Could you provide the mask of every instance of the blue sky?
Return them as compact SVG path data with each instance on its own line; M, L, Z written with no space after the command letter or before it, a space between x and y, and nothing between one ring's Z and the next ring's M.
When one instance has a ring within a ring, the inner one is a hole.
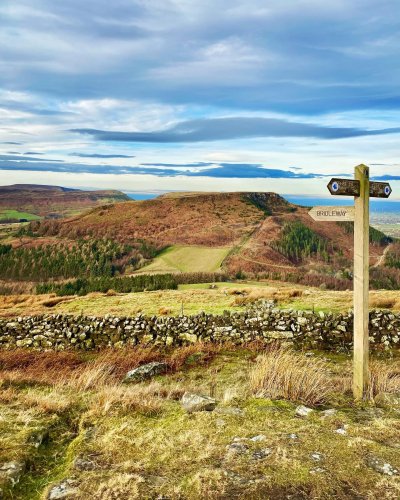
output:
M353 167L361 162L371 165L371 176L391 181L394 198L400 199L400 7L397 0L357 0L322 2L318 0L145 0L67 0L2 0L0 7L0 184L30 182L90 188L114 188L132 192L162 192L170 190L265 190L288 194L325 195L330 175L352 175Z

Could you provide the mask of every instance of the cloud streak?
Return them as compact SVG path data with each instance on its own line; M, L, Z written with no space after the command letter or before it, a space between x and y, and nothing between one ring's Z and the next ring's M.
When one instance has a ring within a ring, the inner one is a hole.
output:
M76 153L70 153L69 156L71 156L83 158L100 158L105 159L120 158L132 158L136 157L134 155L116 154L109 154L89 153L78 153L74 152Z
M230 178L245 179L264 178L279 179L308 179L321 177L321 174L311 173L305 173L282 169L268 168L261 164L241 163L214 163L200 162L185 164L166 164L159 166L161 164L152 164L132 166L102 165L91 165L80 163L69 163L49 161L41 161L37 159L27 161L21 160L17 161L4 158L6 156L0 157L0 170L29 171L39 171L43 172L47 171L64 173L69 172L89 173L123 175L154 175L160 177L179 177L177 176L194 177Z
M77 133L91 136L100 141L128 142L137 143L186 143L219 141L237 139L243 139L269 137L301 137L325 139L339 139L399 133L400 127L375 130L368 130L356 128L328 127L273 118L241 117L232 117L228 118L215 118L191 120L184 121L166 130L157 130L150 132L136 132L114 131L81 128L70 130Z

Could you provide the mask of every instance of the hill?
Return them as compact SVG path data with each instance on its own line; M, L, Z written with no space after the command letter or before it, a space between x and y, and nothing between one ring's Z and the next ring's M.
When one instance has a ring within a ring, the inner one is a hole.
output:
M331 285L346 289L350 287L353 245L352 224L316 222L311 219L306 208L294 205L275 193L237 193L173 193L150 200L122 202L114 205L98 207L72 218L56 221L31 222L30 233L36 237L43 237L46 241L75 240L82 238L113 240L125 245L140 244L150 245L151 251L145 255L155 258L152 263L146 265L146 259L136 259L136 268L143 272L189 272L194 271L213 272L222 270L232 275L246 273L266 273L276 279L300 280L310 285L318 285L332 281ZM371 231L371 266L380 260L388 241L383 232ZM33 243L25 241L28 246Z
M75 215L85 210L101 205L129 200L128 196L119 191L113 190L88 191L55 186L24 184L17 184L6 186L0 186L0 221L7 222L13 222L21 220L19 219L33 220L39 217L55 218Z

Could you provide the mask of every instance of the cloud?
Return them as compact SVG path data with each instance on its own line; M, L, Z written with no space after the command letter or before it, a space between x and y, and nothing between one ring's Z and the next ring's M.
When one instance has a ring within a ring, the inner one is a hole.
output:
M45 153L23 155L26 168L60 172L149 173L160 176L185 176L202 185L199 176L208 174L217 178L277 175L312 175L316 172L351 171L354 163L374 161L388 164L373 168L378 175L396 171L400 149L398 139L400 116L400 72L395 71L400 54L396 0L338 0L333 2L265 0L184 0L99 0L56 2L52 0L0 1L0 96L0 129L5 151L23 143L20 151ZM20 157L18 166L11 158L4 158L1 163L17 170L25 164ZM130 156L129 142L135 143L135 161ZM91 163L115 163L132 165L85 165ZM287 169L285 165L295 165L305 170ZM175 179L170 184L187 186ZM264 164L274 167L267 173ZM332 140L347 138L346 143ZM97 141L106 141L97 149Z
M40 152L35 152L29 151L28 152L24 152L23 155L36 155L40 156L45 154Z
M176 163L142 163L139 165L148 166L166 167L171 168L180 168L185 167L189 168L194 167L203 167L213 165L216 163L206 162L195 162L193 163L178 164Z
M19 164L33 162L39 162L43 161L42 159L30 156L26 156L16 155L6 155L0 154L0 160L4 162L16 163ZM45 161L54 162L63 162L63 160L53 159L49 159Z
M72 156L84 158L101 158L105 159L112 158L132 158L136 157L134 155L114 154L104 154L92 153L94 154L86 153L70 153L69 156Z
M52 160L45 161L36 159L28 161L22 160L18 157L20 161L12 160L4 154L0 159L0 170L29 171L58 172L63 173L70 172L123 175L152 175L160 177L175 177L179 176L194 177L228 178L245 179L261 178L280 179L303 179L320 178L321 174L307 173L282 169L268 168L261 164L239 163L216 163L199 162L184 164L152 164L127 166L109 165L91 165L80 163L65 163L61 161L56 163Z
M392 181L396 181L400 180L400 176L398 175L394 175L388 174L386 175L378 176L374 176L372 179L376 181L386 181L384 182Z
M89 135L100 141L108 141L154 143L180 143L203 142L249 138L272 137L305 137L325 139L339 139L375 135L381 135L400 132L400 127L377 130L366 130L355 128L328 127L273 118L243 117L232 117L228 118L216 118L189 120L179 123L168 129L149 132L137 132L111 131L92 129L71 129L72 132Z
M78 0L55 2L51 0L24 0L20 2L6 2L0 13L5 28L0 33L3 60L0 79L5 87L44 93L50 98L68 101L77 97L92 99L101 96L128 99L155 100L160 102L193 104L197 106L226 106L237 109L259 109L310 114L337 110L398 108L400 104L398 92L400 75L390 70L396 66L399 54L398 26L394 14L398 6L396 0L362 0L327 2L304 0L292 2L253 0L244 7L242 0L164 1L115 0L111 4L105 0L82 2ZM55 109L43 107L42 111Z
M8 145L21 145L24 143L12 141L4 141L2 142L1 143L1 144Z

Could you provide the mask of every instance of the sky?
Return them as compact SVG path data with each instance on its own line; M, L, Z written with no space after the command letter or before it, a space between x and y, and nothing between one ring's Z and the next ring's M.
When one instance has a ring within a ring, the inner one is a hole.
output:
M355 164L369 164L372 178L391 182L394 199L400 199L400 6L397 0L209 0L3 0L0 4L0 184L31 183L94 189L119 189L129 193L161 193L167 191L270 191L293 195L328 196L326 185L331 176L352 176Z

